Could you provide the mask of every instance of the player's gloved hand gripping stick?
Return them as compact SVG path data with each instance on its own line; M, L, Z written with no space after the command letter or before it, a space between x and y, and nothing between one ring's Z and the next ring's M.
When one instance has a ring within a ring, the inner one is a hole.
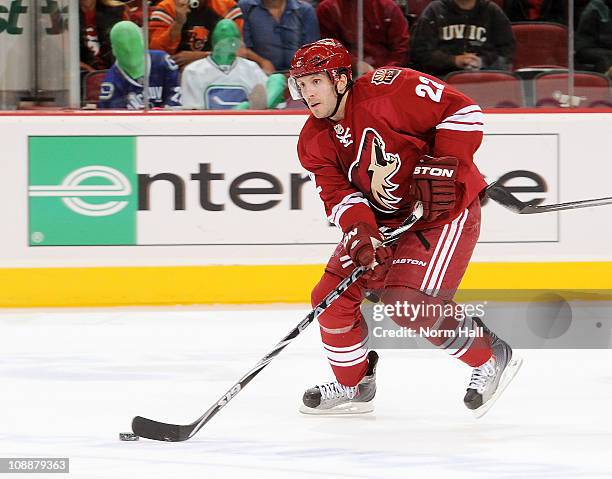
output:
M365 278L376 280L384 278L388 269L388 265L387 261L392 254L390 248L383 244L384 239L379 230L374 226L366 222L359 222L349 227L342 240L345 250L355 265L366 267L367 271L364 275Z
M332 291L292 330L265 356L198 419L189 425L179 425L163 423L138 416L133 419L132 429L135 434L142 437L155 440L175 442L184 441L192 437L215 415L231 400L264 368L332 303L369 270L367 266L358 266ZM423 204L417 201L410 216L406 219L402 225L387 235L382 242L382 246L387 246L394 242L423 216Z

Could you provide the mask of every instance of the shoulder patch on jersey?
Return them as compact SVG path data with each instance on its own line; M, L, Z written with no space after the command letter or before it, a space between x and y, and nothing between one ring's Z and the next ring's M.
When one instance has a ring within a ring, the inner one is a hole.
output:
M399 75L401 71L398 69L388 69L382 68L376 70L373 75L370 82L376 85L386 84L390 85Z
M340 142L345 148L351 145L353 142L351 135L350 127L344 128L341 124L337 124L333 127L336 133L336 136Z

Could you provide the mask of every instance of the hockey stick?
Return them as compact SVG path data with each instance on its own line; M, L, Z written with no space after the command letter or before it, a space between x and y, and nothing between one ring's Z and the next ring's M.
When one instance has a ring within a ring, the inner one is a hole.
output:
M547 205L536 205L522 202L506 187L493 182L486 188L486 195L494 201L514 212L520 214L532 214L583 208L607 205L612 204L612 197L608 197Z
M138 436L154 440L174 442L183 441L191 438L231 400L288 345L325 310L367 271L366 267L361 266L356 268L332 291L293 329L265 356L199 418L191 424L185 425L178 425L159 422L139 416L135 417L132 422L132 431ZM402 225L387 235L382 244L389 245L394 242L420 219L423 213L422 203L417 202L411 214Z

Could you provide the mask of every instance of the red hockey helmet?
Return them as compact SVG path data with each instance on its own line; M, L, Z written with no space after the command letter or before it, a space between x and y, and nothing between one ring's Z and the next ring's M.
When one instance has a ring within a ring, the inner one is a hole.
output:
M292 60L290 67L290 74L288 84L293 99L302 99L302 95L297 86L296 79L308 75L316 73L327 72L331 80L335 83L340 79L340 73L346 74L349 81L352 79L351 62L351 57L349 53L343 45L335 39L327 38L300 47L296 52Z

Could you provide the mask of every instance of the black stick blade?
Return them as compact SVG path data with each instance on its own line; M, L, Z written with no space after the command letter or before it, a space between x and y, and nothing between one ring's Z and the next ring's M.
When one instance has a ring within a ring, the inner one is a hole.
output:
M155 421L139 416L135 416L132 422L132 431L138 436L153 440L171 442L178 442L188 440L193 428L190 426L186 426L170 424Z
M508 209L520 214L524 212L524 211L529 205L522 202L506 189L504 186L498 185L494 182L486 188L486 194L489 198Z

